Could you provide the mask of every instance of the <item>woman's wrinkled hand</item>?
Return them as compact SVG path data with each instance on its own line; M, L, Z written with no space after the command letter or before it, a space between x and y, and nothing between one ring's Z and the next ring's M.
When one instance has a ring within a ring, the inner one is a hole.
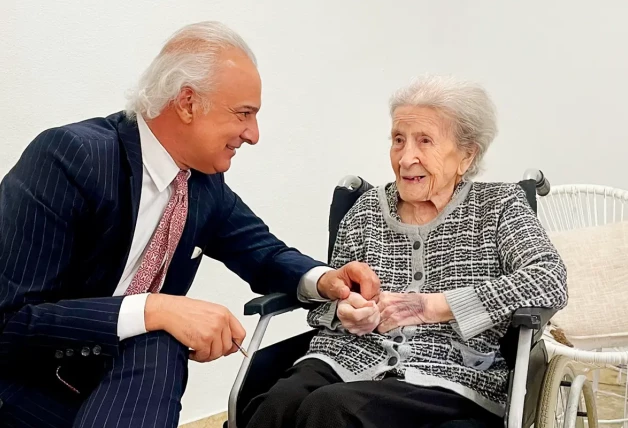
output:
M400 293L382 292L378 297L378 306L381 317L380 324L377 329L378 332L383 334L398 327L406 326L449 322L454 318L448 303L443 293L430 293L426 294L418 293Z
M425 315L427 300L424 294L414 293L399 293L383 292L379 295L378 302L378 306L381 317L380 324L376 330L382 334L401 326L418 325L424 324L428 322Z
M339 301L336 313L344 328L351 333L360 336L373 332L380 323L380 311L376 302L370 300L366 300L360 293L351 292L347 298Z

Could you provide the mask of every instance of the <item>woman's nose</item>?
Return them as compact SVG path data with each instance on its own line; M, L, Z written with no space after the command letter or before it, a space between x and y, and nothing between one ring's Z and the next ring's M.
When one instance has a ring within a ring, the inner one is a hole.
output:
M418 156L417 158L416 154L413 149L406 148L403 152L399 162L401 167L406 168L408 168L413 165L419 163Z

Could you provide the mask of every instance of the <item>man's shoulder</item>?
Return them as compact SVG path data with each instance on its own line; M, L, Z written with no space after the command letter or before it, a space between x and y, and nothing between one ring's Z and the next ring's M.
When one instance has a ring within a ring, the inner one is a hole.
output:
M101 141L114 139L118 138L120 130L120 124L124 121L131 123L132 119L127 117L124 112L118 112L105 117L95 117L63 125L52 129L67 132L71 137L78 138L84 141L96 140Z
M91 154L118 150L121 131L137 128L122 111L105 117L95 117L46 129L38 134L28 146L26 152L37 153L47 153L55 158L66 154L81 151Z

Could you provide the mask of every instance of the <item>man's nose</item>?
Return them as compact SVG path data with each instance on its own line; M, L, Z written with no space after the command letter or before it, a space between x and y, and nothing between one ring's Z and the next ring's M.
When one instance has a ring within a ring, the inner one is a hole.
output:
M259 130L258 125L255 119L252 124L246 128L244 132L241 135L242 139L249 144L254 145L259 141Z

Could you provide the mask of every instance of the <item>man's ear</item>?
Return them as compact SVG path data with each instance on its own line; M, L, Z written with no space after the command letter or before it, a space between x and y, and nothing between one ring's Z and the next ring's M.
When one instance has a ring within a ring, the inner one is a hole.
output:
M175 110L183 123L188 124L192 121L193 117L194 104L196 103L197 98L195 92L191 88L185 87L179 93L174 101L174 106Z

